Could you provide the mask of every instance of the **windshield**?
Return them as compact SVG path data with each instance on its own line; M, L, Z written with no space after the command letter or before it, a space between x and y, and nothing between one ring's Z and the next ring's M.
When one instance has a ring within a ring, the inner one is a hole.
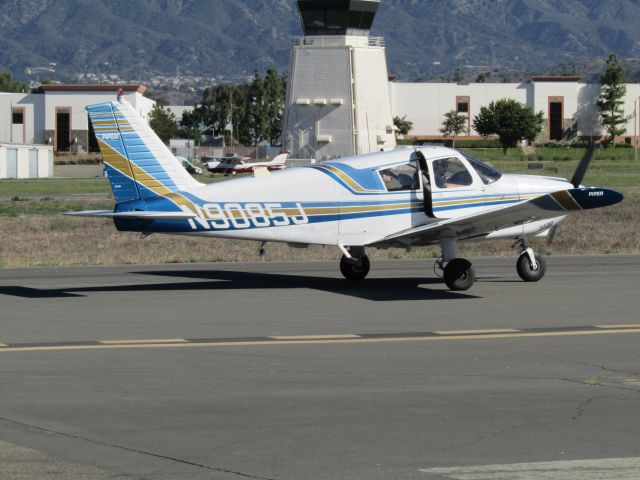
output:
M492 167L478 159L466 153L462 153L463 155L478 174L485 185L486 184L490 184L495 182L501 178L502 174Z

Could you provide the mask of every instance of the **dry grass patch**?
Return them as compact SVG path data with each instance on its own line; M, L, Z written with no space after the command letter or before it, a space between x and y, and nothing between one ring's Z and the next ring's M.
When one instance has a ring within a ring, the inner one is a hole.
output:
M8 267L89 264L138 264L184 262L229 262L258 260L259 243L184 236L154 235L142 240L138 233L118 232L111 221L68 217L56 215L21 215L14 217L0 217L0 266ZM582 212L568 218L560 227L552 246L547 246L545 239L532 241L534 248L546 254L587 254L610 253L640 254L640 189L627 190L624 203L608 208ZM265 260L337 260L340 255L336 248L313 246L308 249L296 249L276 243L268 245ZM461 243L460 254L467 257L515 255L510 241ZM385 251L369 250L372 258L405 258L436 257L440 255L438 247L415 248L409 252L394 249Z

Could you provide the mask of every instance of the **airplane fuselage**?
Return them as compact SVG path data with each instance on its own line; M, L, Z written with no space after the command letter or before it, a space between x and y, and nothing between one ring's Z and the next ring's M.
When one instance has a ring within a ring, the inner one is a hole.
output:
M116 226L122 230L174 233L228 238L308 244L337 245L370 245L393 233L443 219L473 214L501 205L506 205L567 188L567 181L543 177L505 175L486 186L470 166L471 184L463 187L438 188L434 185L431 191L432 216L427 216L424 185L420 182L405 190L388 191L380 172L392 166L410 163L411 149L393 151L368 155L345 161L331 161L303 167L286 169L267 176L238 178L182 192L177 203L173 206L164 198L146 201L146 210L165 210L172 207L196 213L196 217L188 220L116 220ZM538 234L550 228L565 216L559 218L496 231L489 238L516 237L526 234ZM450 157L458 152L441 150L431 157L425 154L430 170L432 159L444 156ZM127 211L127 204L120 204L119 211Z

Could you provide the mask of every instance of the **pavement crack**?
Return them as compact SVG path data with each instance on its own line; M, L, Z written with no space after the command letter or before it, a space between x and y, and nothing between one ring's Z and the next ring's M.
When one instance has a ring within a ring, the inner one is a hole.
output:
M234 475L244 478L248 478L256 480L277 480L270 477L263 477L220 467L213 466L160 454L150 452L140 449L125 446L93 439L81 436L54 430L49 428L43 427L36 425L18 421L3 417L0 417L0 420L18 426L34 429L43 432L69 438L83 441L98 445L114 448L134 453L166 460L203 469Z
M583 385L591 386L595 388L606 388L614 390L619 390L628 391L636 393L640 393L640 390L633 388L620 385L615 385L602 381L597 384L591 385L582 380L577 379L565 378L559 378L556 380Z
M587 362L578 362L581 363L581 364L600 369L609 372L621 374L630 374L636 376L640 376L640 372L638 372L631 370L616 369L607 367L603 365L589 363Z
M576 407L576 413L572 418L573 422L574 421L581 417L585 413L585 409L589 403L590 404L593 400L592 396L591 398L590 396L586 401L579 403Z

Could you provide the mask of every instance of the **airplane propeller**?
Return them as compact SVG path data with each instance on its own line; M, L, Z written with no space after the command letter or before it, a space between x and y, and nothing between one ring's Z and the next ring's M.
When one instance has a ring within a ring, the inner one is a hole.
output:
M574 187L574 188L578 188L584 178L585 175L594 153L594 146L590 145L580 161L576 170L573 176L570 181Z
M573 176L570 181L574 188L578 188L583 180L589 165L591 161L595 150L593 145L590 145L580 161ZM551 245L555 237L559 224L555 224L550 230L547 239L547 245Z

